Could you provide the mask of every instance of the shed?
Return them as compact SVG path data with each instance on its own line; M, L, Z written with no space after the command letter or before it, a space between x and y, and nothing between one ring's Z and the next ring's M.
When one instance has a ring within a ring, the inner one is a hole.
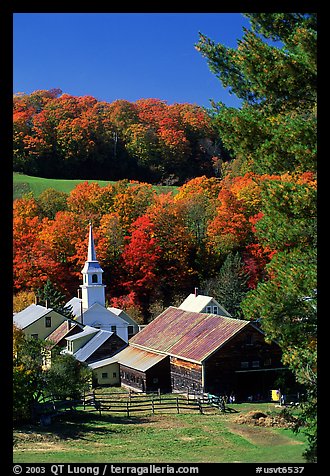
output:
M95 362L88 364L93 371L93 386L115 386L120 385L120 379L119 364L114 356L106 359L99 360Z

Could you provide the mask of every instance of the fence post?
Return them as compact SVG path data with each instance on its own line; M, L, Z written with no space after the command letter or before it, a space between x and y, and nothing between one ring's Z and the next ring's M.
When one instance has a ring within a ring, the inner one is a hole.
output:
M154 415L154 396L152 396L152 412Z
M177 412L179 415L179 398L177 396L176 400Z
M127 410L127 417L129 417L129 401L126 402Z

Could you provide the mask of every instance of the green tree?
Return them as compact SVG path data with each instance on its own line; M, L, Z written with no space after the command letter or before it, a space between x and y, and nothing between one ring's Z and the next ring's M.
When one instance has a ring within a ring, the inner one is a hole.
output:
M222 103L214 104L216 124L225 147L232 153L240 164L241 173L251 170L257 173L283 173L289 171L308 171L316 169L316 39L316 14L284 13L250 13L245 15L251 20L251 30L244 29L244 34L236 49L217 44L202 34L196 47L207 60L211 70L232 93L242 100L242 107L238 109L226 107Z
M48 347L45 341L24 335L23 331L14 326L13 331L13 419L17 422L30 420L33 415L33 408L35 403L40 399L43 394L45 381L44 379L43 364L47 351Z
M52 357L51 367L45 372L45 390L46 394L51 396L56 399L64 400L68 398L79 399L85 390L89 388L92 376L92 372L86 363L78 361L75 357L69 354L64 355L58 354Z
M40 304L51 308L66 317L73 319L74 317L72 310L72 306L66 306L66 299L65 295L60 292L52 283L49 279L48 279L43 288L37 290L37 295L39 299Z
M238 253L230 253L227 256L220 270L216 276L205 281L201 285L201 287L207 295L214 297L234 318L243 318L243 313L241 307L241 303L248 290L248 286L247 283L249 278L244 269L244 265Z
M317 277L316 228L316 210L315 185L275 181L270 183L263 193L263 217L256 225L256 232L262 244L278 250L266 267L267 277L255 290L249 292L242 304L245 317L252 319L259 318L268 339L276 340L281 347L283 354L283 361L294 372L297 382L305 386L307 398L303 405L302 420L305 420L305 430L308 436L310 445L305 454L307 459L315 462L317 443L316 423L317 395L316 383L317 355L316 349L317 337L316 301Z

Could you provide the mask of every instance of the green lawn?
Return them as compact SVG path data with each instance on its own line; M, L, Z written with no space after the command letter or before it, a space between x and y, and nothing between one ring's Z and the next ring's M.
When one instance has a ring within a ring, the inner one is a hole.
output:
M211 414L201 415L197 413L185 414L172 413L127 417L122 414L118 416L107 413L98 414L80 411L69 419L55 422L50 427L30 426L14 430L14 463L60 463L99 463L111 461L115 463L168 463L239 462L304 463L302 453L307 445L303 434L295 434L290 430L241 425L234 421L238 414L251 410L274 411L274 404L254 404L232 405L239 413L220 414L216 411Z
M39 196L41 192L48 188L52 188L56 190L68 193L77 185L85 181L84 179L78 180L51 179L29 176L23 174L13 173L13 199L19 198L26 193L32 192L35 197ZM158 193L165 193L170 192L176 193L178 187L172 186L153 186ZM88 180L88 182L97 182L101 186L105 186L111 183L115 183L110 181Z

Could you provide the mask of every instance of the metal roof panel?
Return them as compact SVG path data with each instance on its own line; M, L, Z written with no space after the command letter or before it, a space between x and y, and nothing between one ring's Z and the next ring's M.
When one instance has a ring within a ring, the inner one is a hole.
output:
M170 307L137 334L131 338L130 345L135 345L153 351L163 352L167 354L198 362L202 362L243 328L251 323L247 321L225 317L219 315L191 312L172 307Z

